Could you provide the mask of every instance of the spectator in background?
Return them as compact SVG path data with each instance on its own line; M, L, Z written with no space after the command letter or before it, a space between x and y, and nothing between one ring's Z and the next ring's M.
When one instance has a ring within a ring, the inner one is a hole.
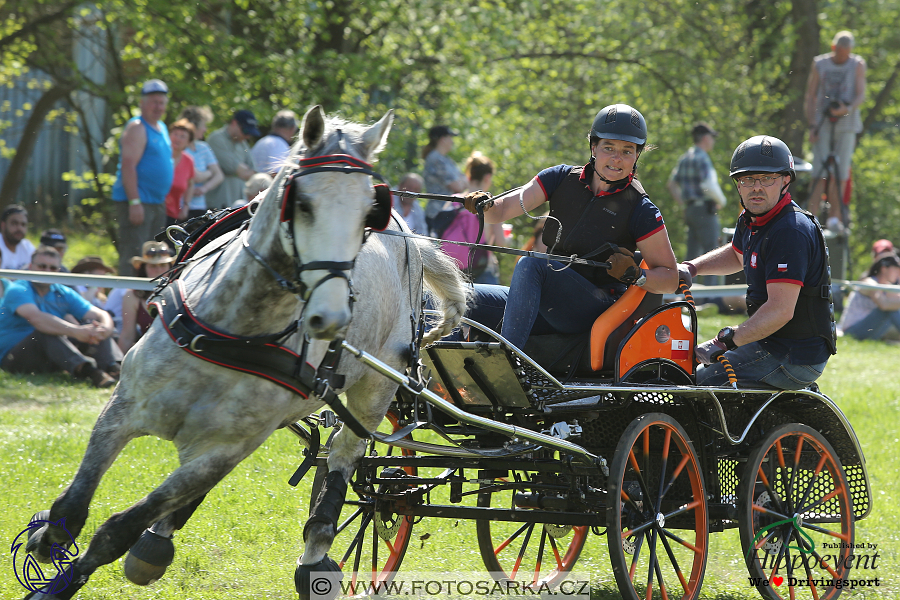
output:
M851 293L839 327L844 334L860 340L883 340L892 326L900 331L900 293L885 290L871 289L858 289ZM900 285L900 259L890 250L874 261L861 283L887 285Z
M72 274L103 275L110 275L115 274L115 270L111 267L105 264L102 257L95 255L89 255L79 260L72 270ZM91 286L75 285L75 289L83 298L98 308L105 309L108 298L102 288Z
M120 140L120 157L116 180L112 190L112 199L116 204L116 215L118 230L119 274L131 276L131 268L128 257L139 252L142 241L153 237L165 227L165 198L171 187L173 177L172 150L167 128L162 121L168 102L168 87L161 81L153 78L142 86L141 115L128 121Z
M842 187L848 181L857 134L862 131L862 122L859 109L866 95L866 61L852 52L854 37L850 31L840 31L833 37L831 52L814 57L805 95L805 110L810 131L809 140L813 147L813 186L808 202L809 211L818 217L821 199L826 179L823 167L828 157L832 154L836 157L839 181ZM838 182L832 180L833 189L826 191L831 199L826 227L835 231L842 231L841 199L842 190L837 187Z
M283 110L278 112L273 120L270 132L265 136L258 140L251 150L251 154L255 168L259 172L274 176L284 163L289 154L292 141L298 130L297 118L294 112L290 110ZM247 197L247 201L253 198Z
M173 178L171 187L166 197L166 225L169 226L186 219L188 215L189 203L193 193L194 161L190 154L184 151L194 138L194 125L186 119L179 119L169 127L169 133L172 145L172 161L175 166Z
M721 227L717 213L726 205L726 198L719 185L718 178L709 155L714 146L717 133L707 123L699 122L692 129L693 146L679 158L667 181L667 188L679 206L683 207L688 234L686 256L689 261L720 247ZM721 277L716 275L705 276L703 283L707 285L721 285Z
M468 190L489 192L492 186L492 181L494 170L494 163L480 152L475 151L468 158L465 167L465 173L468 183ZM484 271L473 279L475 283L499 285L499 264L494 252L486 251L487 263ZM502 223L485 224L481 243L499 246L507 246ZM470 241L475 242L474 238Z
M130 349L150 327L153 320L147 310L147 301L153 292L142 290L128 290L124 295L122 302L122 325L118 341L118 345L122 353L127 353ZM172 266L175 260L168 246L163 242L148 241L143 244L141 256L132 257L132 265L138 277L143 277L154 279L166 273Z
M872 250L873 261L875 262L887 256L897 256L896 250L892 242L886 239L880 239L873 243Z
M115 384L123 354L112 340L113 322L108 313L89 303L69 287L57 284L44 284L22 280L10 286L0 305L0 367L8 372L19 373L67 371L77 378L89 379L95 387L108 387ZM35 252L29 265L31 271L59 271L60 257L53 247L41 246ZM69 314L83 324L73 324L65 319Z
M247 204L262 192L268 189L274 180L273 177L265 173L256 173L244 184L244 198L237 201L231 206L234 208L239 208Z
M422 156L425 160L424 173L424 181L428 193L448 195L465 192L468 182L465 176L452 159L448 155L454 144L454 137L459 134L445 125L433 126L429 131L429 143L423 148ZM426 206L425 213L429 228L433 227L432 223L438 213L444 210L449 210L453 208L452 203L439 200L429 200Z
M247 141L252 137L259 137L260 133L257 127L257 120L250 110L237 110L229 123L210 134L208 142L224 175L224 180L220 185L206 193L207 205L211 208L222 208L231 206L237 200L243 198L243 184L255 173L249 147Z
M53 247L59 253L61 264L60 272L70 272L62 263L64 261L67 248L67 238L59 229L51 228L42 232L40 236L40 245Z
M182 110L179 119L186 119L194 125L195 135L193 140L184 151L194 159L194 189L189 204L188 219L204 214L207 209L205 194L216 188L224 179L224 175L211 148L204 140L208 124L214 119L211 111L207 107L190 106Z
M413 232L422 235L428 235L428 228L425 217L425 213L419 202L416 198L393 195L393 207L401 216ZM398 191L407 191L420 194L423 190L423 181L422 177L415 173L408 173L402 177L397 187Z
M12 204L6 207L0 215L0 257L0 269L26 269L30 261L35 249L33 245L26 237L28 226L28 212L22 205Z

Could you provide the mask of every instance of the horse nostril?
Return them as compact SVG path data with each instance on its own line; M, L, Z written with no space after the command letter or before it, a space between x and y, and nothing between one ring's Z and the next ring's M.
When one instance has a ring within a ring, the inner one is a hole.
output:
M316 315L311 317L308 321L309 326L312 330L317 331L321 330L324 324L324 320L320 315Z

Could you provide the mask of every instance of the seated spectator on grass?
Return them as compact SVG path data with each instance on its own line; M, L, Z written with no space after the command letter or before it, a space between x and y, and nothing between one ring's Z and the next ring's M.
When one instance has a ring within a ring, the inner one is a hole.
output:
M118 342L119 347L124 354L128 351L152 325L152 317L148 314L146 302L153 292L144 290L128 290L122 300L122 324ZM138 277L145 277L154 279L162 275L171 268L175 260L168 246L163 242L148 241L143 244L141 257L132 257L132 265Z
M26 269L35 250L34 246L26 237L28 226L28 212L22 205L12 204L6 207L0 215L0 255L0 269Z
M239 208L248 204L251 200L255 199L257 195L269 188L274 180L271 176L265 173L256 173L245 182L244 189L244 197L235 201L232 205L232 208Z
M72 270L72 274L103 275L110 275L115 274L115 270L111 267L105 264L102 257L95 255L89 255L79 260ZM88 286L78 285L74 287L80 295L93 305L104 310L108 299L103 288Z
M194 139L194 125L186 119L179 119L169 127L169 135L172 146L172 161L175 166L172 184L165 200L166 208L166 227L187 219L190 202L193 196L193 181L195 173L193 157L185 149Z
M839 326L844 334L860 340L883 340L893 326L900 332L900 293L890 291L873 289L858 289L851 293ZM900 285L900 259L891 252L873 263L862 281L863 283L887 285Z
M11 285L0 304L0 368L12 373L21 373L65 371L77 378L89 379L95 387L107 387L114 385L123 355L112 339L113 323L108 313L90 304L71 288L58 284L37 283L21 280ZM60 268L59 254L52 247L42 246L35 251L28 270L58 272ZM73 316L80 324L73 324L66 320L67 315Z
M59 254L61 263L64 261L67 248L67 238L59 229L51 228L41 233L40 240L40 245L45 246L49 246L55 248ZM59 272L70 272L62 263Z

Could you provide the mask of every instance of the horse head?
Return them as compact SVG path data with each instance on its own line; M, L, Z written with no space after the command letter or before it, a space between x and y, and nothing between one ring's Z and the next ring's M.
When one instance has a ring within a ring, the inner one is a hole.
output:
M305 332L316 339L332 339L341 333L350 322L353 297L351 273L356 257L363 245L365 227L385 229L390 216L390 194L385 186L378 186L370 163L384 147L393 117L390 110L374 125L367 127L332 117L327 119L321 107L315 105L304 117L299 141L292 153L289 166L283 169L267 194L267 200L275 193L280 201L279 236L284 253L293 258L298 293L306 303L303 318ZM274 203L269 201L269 212Z

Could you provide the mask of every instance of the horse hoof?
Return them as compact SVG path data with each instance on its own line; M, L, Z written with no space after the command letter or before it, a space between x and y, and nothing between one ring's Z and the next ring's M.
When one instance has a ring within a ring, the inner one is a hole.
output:
M325 555L319 562L309 565L298 564L295 573L295 587L299 595L299 600L333 600L341 594L340 581L344 578L339 566L332 558Z
M139 539L131 548L124 562L124 573L131 582L137 585L145 586L161 578L169 565L173 562L175 549L171 538L161 536L147 529L143 533Z
M47 564L51 562L51 555L45 554L41 551L41 541L48 528L48 524L44 524L41 528L30 530L27 537L26 548L26 552L31 553L38 562ZM34 514L30 520L29 524L39 521L49 521L50 514L50 510L43 510Z

